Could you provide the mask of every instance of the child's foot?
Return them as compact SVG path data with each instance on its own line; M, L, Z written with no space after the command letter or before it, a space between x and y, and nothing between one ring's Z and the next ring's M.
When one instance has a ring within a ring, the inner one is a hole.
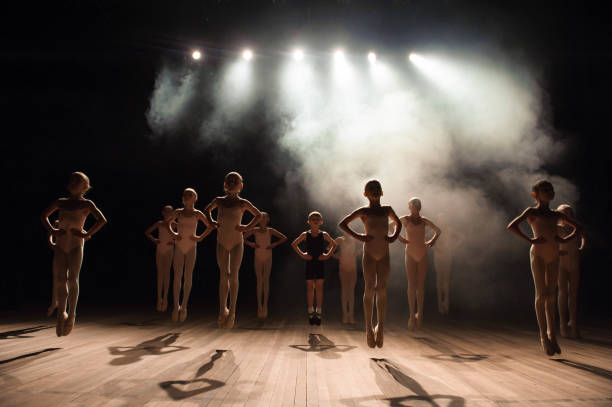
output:
M187 314L187 307L184 305L180 307L179 314L179 318L180 322L184 322L186 320Z
M264 305L263 308L263 318L266 319L268 315L268 309L267 305Z
M319 326L320 324L321 326L321 314L317 312L315 312L314 315L314 323Z
M230 313L227 318L225 322L224 327L226 329L232 329L234 325L235 321L235 313Z
M561 324L560 327L560 335L565 338L569 337L568 336L568 326L565 324Z
M570 321L568 325L568 327L570 330L571 337L574 339L581 339L581 336L579 331L575 323Z
M64 332L64 327L65 323L68 318L68 314L65 312L62 313L58 311L57 315L56 330L56 335L59 337L64 335L63 330Z
M419 329L422 327L422 317L420 313L416 313L415 316L416 324L416 328Z
M166 312L168 307L168 303L167 299L163 299L162 302L161 310L162 312Z
M223 308L219 314L218 319L218 327L220 328L224 328L225 326L225 324L229 314L229 310L227 308Z
M384 340L383 331L381 328L379 331L379 325L377 325L374 330L375 340L376 346L377 346L382 349Z
M262 319L264 318L263 313L263 308L259 307L261 308L258 308L257 314L257 318Z
M345 324L349 323L348 322L348 319L346 315L343 315L342 319L342 323Z
M375 335L375 334L372 328L370 328L366 327L366 340L368 347L373 348L376 346Z
M549 341L554 352L554 353L561 354L561 350L557 342L556 337L552 338L549 338Z
M174 322L178 322L180 307L181 306L178 306L174 308L172 314L172 321Z
M70 334L74 326L75 321L75 317L74 315L72 316L68 316L64 324L63 331L63 336L66 336Z
M541 338L541 345L544 352L549 356L553 356L555 352L550 342L547 337L543 337L545 338Z
M309 323L310 325L314 325L315 323L315 314L314 312L310 312L308 313Z
M414 316L410 316L408 323L408 329L413 330L415 329L416 321Z

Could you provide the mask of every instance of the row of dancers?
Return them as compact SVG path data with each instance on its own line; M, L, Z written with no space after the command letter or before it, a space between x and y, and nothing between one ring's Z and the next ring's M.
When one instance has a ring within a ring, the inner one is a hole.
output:
M366 183L363 193L369 204L344 217L338 225L345 235L335 239L321 229L323 218L321 212L311 212L307 217L308 230L300 234L290 245L305 262L306 292L309 324L320 324L323 304L324 262L333 257L339 260L339 274L342 286L341 299L344 323L354 323L353 312L357 249L354 241L363 242L362 264L365 287L363 297L365 320L366 342L369 347L383 347L386 306L386 289L390 271L389 244L398 239L405 245L405 266L408 279L409 329L420 328L423 320L424 284L427 267L427 247L433 247L442 232L431 220L420 215L421 201L415 197L408 202L409 215L399 218L391 207L381 205L383 190L379 181L371 180ZM156 265L158 270L157 311L167 311L171 266L174 271L172 320L183 322L186 318L198 243L217 229L216 257L220 273L218 327L232 328L235 321L239 281L238 276L245 244L255 249L254 265L257 278L258 318L264 318L268 315L269 278L272 266L272 250L288 240L284 234L269 226L270 216L239 195L244 187L242 175L231 171L224 178L225 195L215 198L201 211L195 208L198 196L194 188L185 189L182 196L183 207L178 210L166 205L162 210L162 218L145 231L146 236L156 244ZM576 304L579 275L578 251L584 247L584 237L569 205L563 205L552 211L549 205L554 196L553 186L547 181L539 181L532 187L536 205L528 208L508 225L508 229L532 244L530 254L532 271L536 292L535 307L543 350L548 354L560 353L555 326L555 290L559 286L559 307L562 336L579 336L576 317ZM53 297L49 315L57 308L56 335L68 335L74 327L79 289L78 278L82 261L84 241L88 240L108 222L93 202L83 197L91 187L89 179L83 172L73 172L68 181L69 197L56 200L42 212L41 219L54 249L53 268ZM448 281L439 286L439 311L448 313ZM518 226L526 220L532 228L534 238L526 236ZM359 234L350 226L355 220L363 223L365 233ZM85 219L91 214L96 221L88 231L84 230ZM247 225L242 224L243 212L249 212L253 217ZM449 262L440 262L440 271L451 271ZM52 224L48 218L57 210L59 218ZM197 226L200 221L205 227L204 232L197 236ZM433 231L433 236L426 241L426 227ZM374 304L376 304L376 325L374 325ZM400 235L402 228L406 230L405 237ZM569 303L569 322L566 314Z

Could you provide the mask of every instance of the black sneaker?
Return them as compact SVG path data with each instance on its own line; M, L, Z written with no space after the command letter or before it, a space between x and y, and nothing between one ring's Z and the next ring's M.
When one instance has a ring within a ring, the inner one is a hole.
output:
M314 315L314 323L317 325L321 325L321 321L320 314L317 312L315 312Z
M315 323L315 315L317 315L313 312L312 312L308 314L309 319L309 323L310 325L314 325Z

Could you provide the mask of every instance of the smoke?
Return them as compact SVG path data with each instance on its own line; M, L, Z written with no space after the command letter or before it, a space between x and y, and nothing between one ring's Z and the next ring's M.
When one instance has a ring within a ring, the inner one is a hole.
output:
M155 134L169 134L184 121L200 121L200 139L207 143L224 141L232 129L259 100L266 100L269 131L285 158L278 156L275 166L285 177L285 187L275 191L288 209L282 216L306 216L291 212L291 200L309 202L312 209L320 210L330 225L359 206L368 204L363 196L363 185L371 177L380 180L384 190L383 204L391 205L399 216L407 214L407 201L414 196L420 197L423 204L422 214L443 228L442 239L459 235L454 264L464 273L457 282L458 296L471 306L473 284L496 280L508 264L526 264L528 247L505 231L506 224L532 202L530 187L539 178L551 178L557 193L556 203L575 203L578 196L576 187L566 179L548 174L545 168L555 160L563 146L553 138L553 130L548 123L548 107L536 76L521 62L487 49L486 54L473 52L425 54L411 58L413 62L380 60L374 67L354 58L333 62L285 61L277 70L267 69L265 74L255 75L251 64L243 62L227 66L207 97L212 103L213 109L201 117L186 117L185 112L196 91L192 72L162 69L157 78L147 118ZM478 305L492 303L500 291L479 295ZM296 196L295 190L307 190L307 197ZM396 244L394 256L401 259L401 248ZM402 273L393 273L398 282L406 280Z

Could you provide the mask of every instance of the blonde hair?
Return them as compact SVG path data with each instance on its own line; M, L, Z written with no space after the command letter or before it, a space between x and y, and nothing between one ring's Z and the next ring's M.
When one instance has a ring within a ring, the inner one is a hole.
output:
M198 197L196 190L195 192L195 189L188 187L190 188L185 188L184 192L183 190L183 195L184 197L186 193L192 193L197 201Z
M572 207L568 204L562 204L558 206L556 210L563 213L567 216L574 217L574 212Z
M318 217L322 219L323 219L322 214L320 212L316 211L311 211L313 212L310 212L307 218L309 222L313 217Z
M232 187L240 184L244 181L243 180L242 176L237 172L233 171L226 174L226 175L224 179L224 190L227 191Z
M416 197L412 197L408 202L408 207L412 206L419 210L420 211L422 207L421 201L420 198Z

